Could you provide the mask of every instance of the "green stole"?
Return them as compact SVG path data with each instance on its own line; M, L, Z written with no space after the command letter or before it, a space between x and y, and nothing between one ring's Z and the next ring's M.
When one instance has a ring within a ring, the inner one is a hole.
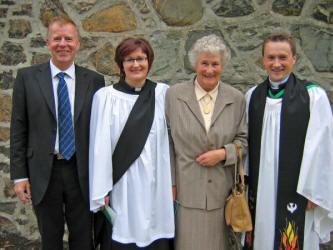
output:
M296 247L293 249L303 249L305 213L307 200L296 192L303 153L305 139L310 115L309 102L309 97L307 87L310 83L297 79L292 73L286 83L282 99L282 105L280 127L279 166L276 217L274 250L281 250L288 249L288 245ZM249 203L254 225L255 225L255 218L257 191L260 161L262 126L266 100L269 88L269 80L267 79L253 91L249 105ZM252 242L247 242L245 249L252 249ZM252 240L256 236L253 233Z

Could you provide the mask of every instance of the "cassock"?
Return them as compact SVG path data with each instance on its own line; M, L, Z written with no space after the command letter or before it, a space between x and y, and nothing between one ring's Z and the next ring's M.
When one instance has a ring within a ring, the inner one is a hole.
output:
M174 237L174 217L173 208L168 133L165 118L165 94L168 86L158 82L155 89L155 107L153 123L145 144L141 153L117 183L113 186L113 174L112 155L128 117L139 95L125 93L110 86L100 89L94 96L91 113L90 136L89 163L90 207L91 211L96 212L104 205L104 197L111 191L110 205L116 213L116 218L112 230L112 240L124 244L133 243L140 247L145 247L151 244L155 240Z
M296 192L319 206L314 209L306 211L305 216L304 241L304 250L319 250L319 243L323 243L330 240L330 233L333 229L333 121L331 108L325 91L319 86L308 88L308 92L310 99L310 116L305 140L304 149L300 172ZM278 173L280 126L282 98L274 99L267 97L263 120L262 130L260 160L256 207L255 220L254 243L254 249L259 250L263 249L268 250L274 249L275 220L276 212L278 181ZM248 91L246 95L247 105L247 110L249 110L249 104L251 96L256 86Z

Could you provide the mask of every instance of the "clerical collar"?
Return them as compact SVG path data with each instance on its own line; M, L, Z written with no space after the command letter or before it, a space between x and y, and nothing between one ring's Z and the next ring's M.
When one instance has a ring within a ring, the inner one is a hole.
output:
M130 94L136 94L138 95L144 88L146 84L145 84L140 88L136 88L128 84L124 79L120 79L120 81L118 83L114 84L114 88L119 91L124 92Z
M276 99L281 98L285 91L285 87L286 83L289 79L290 75L283 80L279 82L273 82L269 77L269 85L268 94L270 98Z
M290 76L289 74L288 77L287 76L284 80L277 82L275 82L270 79L270 78L269 76L270 87L273 89L277 89L281 88L280 86L286 83L288 80Z

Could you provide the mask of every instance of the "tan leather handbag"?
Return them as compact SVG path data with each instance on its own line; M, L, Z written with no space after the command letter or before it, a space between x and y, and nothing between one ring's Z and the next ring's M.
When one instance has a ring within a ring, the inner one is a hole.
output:
M225 209L225 216L226 224L231 226L234 232L246 232L252 230L252 221L250 212L248 204L246 198L245 193L244 174L244 170L242 160L242 154L240 145L234 143L236 150L237 158L234 167L234 183L231 194L227 199ZM239 161L239 169L240 169L239 173L241 182L240 183L237 175L238 163Z

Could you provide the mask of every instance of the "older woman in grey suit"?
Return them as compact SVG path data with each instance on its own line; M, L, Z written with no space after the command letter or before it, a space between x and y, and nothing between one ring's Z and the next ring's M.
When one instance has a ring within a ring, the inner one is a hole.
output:
M223 69L230 58L230 51L221 38L215 35L210 35L197 40L189 52L189 59L196 72L194 79L189 82L177 84L168 89L166 96L166 108L167 120L169 129L174 197L179 204L176 216L176 233L175 244L176 250L229 250L227 240L227 228L224 218L224 208L226 199L230 192L233 180L232 175L232 166L237 158L233 142L239 142L244 152L247 147L247 129L245 111L245 101L241 92L224 83L220 79Z

